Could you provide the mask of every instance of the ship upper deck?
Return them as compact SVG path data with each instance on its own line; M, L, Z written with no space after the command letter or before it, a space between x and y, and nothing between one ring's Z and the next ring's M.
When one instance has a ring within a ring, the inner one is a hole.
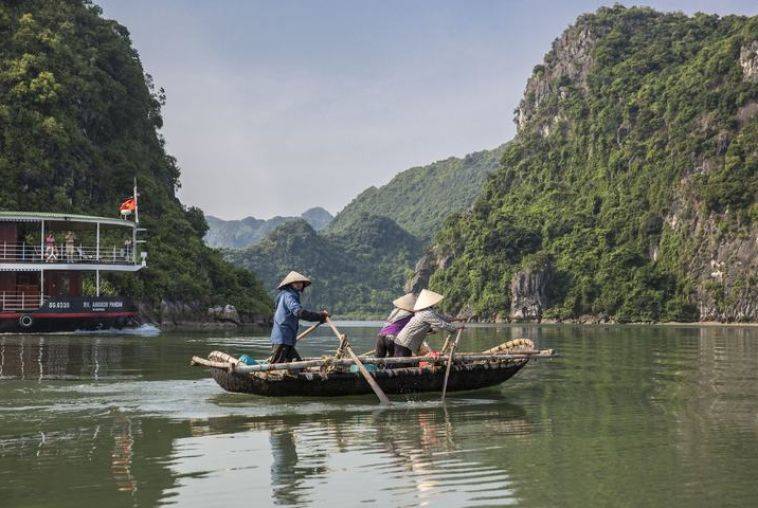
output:
M123 219L72 214L54 213L48 213L17 211L0 211L0 221L9 222L40 222L44 221L55 222L80 223L101 224L111 226L136 228L137 224L135 222Z
M145 267L147 254L139 245L145 243L136 236L144 231L135 221L124 219L72 214L17 211L0 211L0 272L19 272L57 270L78 271L106 271L135 272Z

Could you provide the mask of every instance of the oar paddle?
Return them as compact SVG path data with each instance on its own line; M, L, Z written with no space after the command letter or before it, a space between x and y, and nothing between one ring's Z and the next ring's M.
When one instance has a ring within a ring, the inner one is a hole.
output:
M457 334L455 341L453 341L448 358L448 361L445 374L441 399L441 401L445 401L446 392L448 381L453 359L453 356L458 345L459 341L463 328L459 328Z
M353 351L345 335L340 333L330 318L326 316L326 321L337 337L344 345L344 349L357 366L360 372L376 394L382 404L391 405L391 402L374 378L371 374L365 367L357 355Z
M450 343L450 339L452 338L452 334L448 334L448 335L445 340L441 349L440 348L440 352L444 354L447 349L447 348Z
M311 326L296 337L297 342L298 341L304 338L315 330L319 327L321 323L315 323L315 324Z

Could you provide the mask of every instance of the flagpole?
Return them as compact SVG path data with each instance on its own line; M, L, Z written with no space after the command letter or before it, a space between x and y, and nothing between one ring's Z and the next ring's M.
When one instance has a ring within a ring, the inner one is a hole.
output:
M134 210L135 226L133 229L132 240L132 258L134 263L138 262L137 261L137 225L139 224L138 205L138 201L137 180L135 175L134 180L134 185L133 194L135 206Z
M134 179L134 185L133 194L135 202L135 207L134 211L135 217L135 224L139 224L138 204L139 202L138 197L137 184L137 180L135 176Z

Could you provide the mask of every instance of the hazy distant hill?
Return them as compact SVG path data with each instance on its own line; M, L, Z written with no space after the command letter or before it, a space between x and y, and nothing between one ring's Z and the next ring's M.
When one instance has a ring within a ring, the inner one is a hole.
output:
M320 207L315 207L307 210L301 214L301 217L313 227L317 231L321 231L330 225L334 218L328 211Z
M426 241L437 232L446 218L451 214L465 209L470 206L480 191L487 176L498 168L499 161L505 149L505 144L492 150L485 150L469 154L462 158L453 157L424 166L411 168L398 174L387 184L378 188L372 186L361 193L341 211L337 215L328 230L332 232L342 231L359 216L366 214L390 217L407 231Z
M372 187L363 192L338 214L333 223L319 234L301 221L291 222L277 228L265 240L242 251L227 253L227 258L234 263L252 270L271 288L289 270L294 269L312 276L317 282L309 292L314 301L327 306L339 314L357 317L379 317L388 312L392 300L402 293L404 284L411 274L424 244L441 227L445 217L470 206L487 176L496 169L498 160L504 150L502 146L495 149L472 153L461 159L452 157L423 167L411 168L400 173L386 185L379 188Z
M294 269L312 277L313 283L306 293L310 305L324 305L339 315L349 314L358 317L373 317L390 311L392 300L401 294L403 285L422 250L421 242L388 218L364 215L339 234L319 234L303 220L294 220L283 224L255 245L243 250L227 251L227 258L234 263L253 270L273 295L276 285L287 272Z
M207 245L216 248L225 248L238 249L247 247L256 243L279 226L290 221L304 219L317 231L324 229L332 222L333 216L323 208L317 207L306 211L299 217L286 217L276 216L270 219L257 219L253 217L247 217L241 220L231 220L227 221L211 216L206 216L209 228L204 238Z

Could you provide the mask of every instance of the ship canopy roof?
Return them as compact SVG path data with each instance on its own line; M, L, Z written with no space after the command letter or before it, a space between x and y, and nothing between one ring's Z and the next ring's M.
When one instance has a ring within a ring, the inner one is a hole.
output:
M33 212L17 211L0 211L0 221L11 222L30 222L53 221L77 223L95 223L134 228L137 226L135 222L123 219L60 213Z

